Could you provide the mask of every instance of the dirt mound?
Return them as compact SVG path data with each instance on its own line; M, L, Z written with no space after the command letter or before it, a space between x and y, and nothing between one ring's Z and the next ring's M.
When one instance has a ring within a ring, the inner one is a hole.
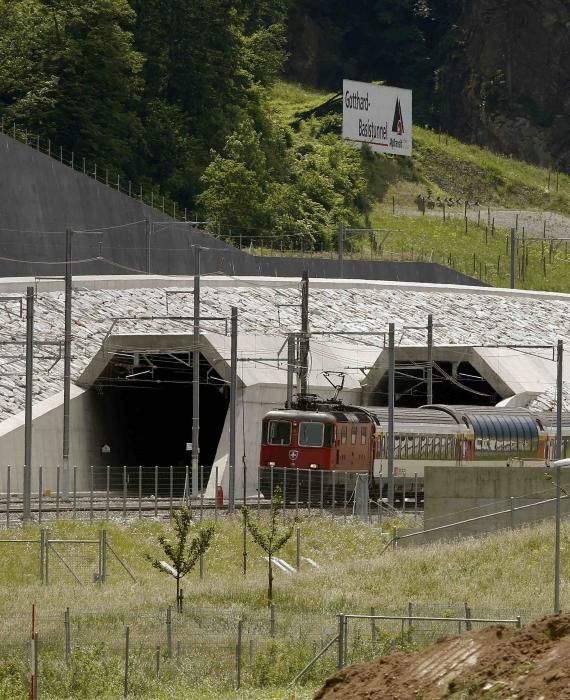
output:
M393 654L371 663L355 664L329 679L316 695L315 700L361 699L372 700L468 700L473 698L532 700L570 700L570 614L562 614L541 619L519 630L503 626L494 626L441 641L416 654Z

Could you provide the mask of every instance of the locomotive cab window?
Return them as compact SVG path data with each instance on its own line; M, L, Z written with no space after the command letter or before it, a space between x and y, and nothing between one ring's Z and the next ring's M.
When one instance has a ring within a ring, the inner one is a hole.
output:
M299 428L299 433L298 442L299 446L318 447L323 447L324 429L324 424L313 422L301 422Z
M270 421L268 428L268 436L267 443L271 445L289 445L291 441L291 435L292 427L290 422L286 421Z

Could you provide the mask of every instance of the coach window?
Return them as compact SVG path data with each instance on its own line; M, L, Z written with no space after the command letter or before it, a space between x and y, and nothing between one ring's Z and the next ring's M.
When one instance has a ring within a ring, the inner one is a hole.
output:
M313 422L301 422L299 428L299 435L298 442L299 446L318 447L323 447L324 428L324 424Z
M291 441L291 431L292 427L290 422L286 421L270 421L268 435L268 444L275 445L289 445Z
M347 443L347 426L345 425L343 425L341 429L341 444L344 445Z
M365 426L361 426L360 432L361 444L361 445L365 445L367 441L367 430Z
M356 444L357 440L357 426L351 426L351 444L354 445Z

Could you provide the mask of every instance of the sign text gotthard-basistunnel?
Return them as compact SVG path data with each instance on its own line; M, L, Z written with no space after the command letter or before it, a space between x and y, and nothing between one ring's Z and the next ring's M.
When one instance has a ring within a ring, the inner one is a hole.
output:
M403 89L385 86L379 86L355 81L343 80L343 138L352 142L356 145L367 144L375 151L393 154L411 156L412 152L412 91Z

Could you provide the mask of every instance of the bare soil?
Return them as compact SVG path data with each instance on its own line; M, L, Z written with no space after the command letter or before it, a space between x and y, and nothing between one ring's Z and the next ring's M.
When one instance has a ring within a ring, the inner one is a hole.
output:
M507 699L528 700L570 700L570 612L541 619L519 630L503 626L494 626L440 641L418 653L412 654L399 653L381 658L374 662L353 665L327 680L324 686L315 696L315 700L349 699L354 700L463 700L482 698L489 700Z

